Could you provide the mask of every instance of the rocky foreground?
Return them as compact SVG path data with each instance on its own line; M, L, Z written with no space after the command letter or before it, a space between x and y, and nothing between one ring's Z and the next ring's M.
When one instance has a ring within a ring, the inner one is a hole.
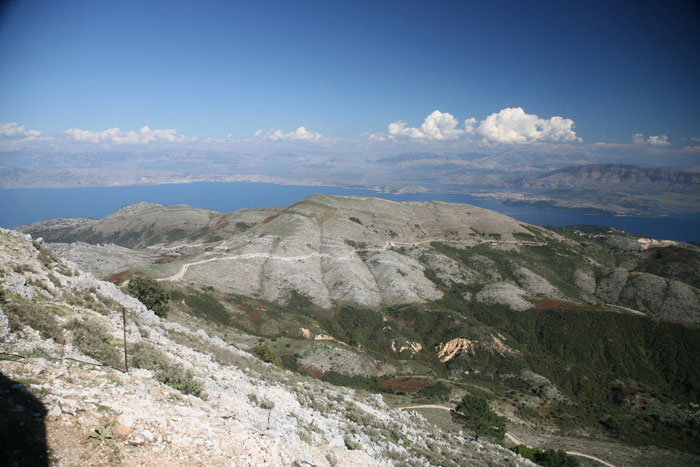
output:
M47 458L57 465L384 465L531 465L503 447L474 441L458 433L443 431L415 412L390 409L380 396L333 386L265 364L242 349L200 329L160 319L137 300L121 292L115 285L102 281L61 260L24 235L3 229L0 233L0 280L2 295L0 318L1 417L9 422L0 432L6 462L20 466ZM130 348L132 368L125 374L121 353L123 308L126 312L126 333Z

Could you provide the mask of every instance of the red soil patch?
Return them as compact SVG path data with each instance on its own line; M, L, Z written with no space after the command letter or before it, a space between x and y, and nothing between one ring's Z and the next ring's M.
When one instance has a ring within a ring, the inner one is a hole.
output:
M287 212L292 208L300 204L302 202L297 202L283 209L277 213L273 215L268 217L262 221L262 225L270 222L281 215L282 214Z
M130 277L135 271L132 269L128 269L114 274L108 277L107 280L108 281L118 285Z
M391 388L393 391L398 392L414 393L424 388L433 385L426 379L402 377L395 377L383 381L379 383L380 387L385 388Z
M582 308L581 305L575 304L575 303L547 298L535 300L535 303L537 310L554 310L564 312L564 311L580 309Z
M300 366L299 369L300 372L305 374L311 377L316 379L320 379L323 376L324 372L318 369L311 366Z
M193 240L198 240L210 236L217 231L223 229L229 225L228 219L232 213L228 213L223 215L217 222L214 227L211 228L206 232L194 238Z
M246 311L250 320L254 323L256 323L262 320L261 316L259 311L254 309L248 309Z
M193 254L186 254L174 257L169 255L165 253L162 253L154 262L154 264L164 264L169 263L176 260L182 260L190 258L196 256Z

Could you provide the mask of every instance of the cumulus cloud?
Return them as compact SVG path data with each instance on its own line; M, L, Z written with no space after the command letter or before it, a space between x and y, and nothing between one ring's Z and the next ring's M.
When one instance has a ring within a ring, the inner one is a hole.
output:
M522 107L502 109L500 112L489 115L479 126L477 130L483 137L486 142L509 144L526 144L540 141L559 142L571 142L582 141L573 130L574 124L573 120L563 118L559 116L553 116L548 120L540 118L533 114L526 114Z
M118 128L112 128L98 132L94 132L87 130L72 128L65 131L68 136L76 141L99 143L130 144L169 143L176 143L197 141L197 137L190 137L183 135L177 133L176 129L151 129L147 126L143 126L139 132L133 131L124 131Z
M645 135L642 133L637 133L633 135L633 144L643 145L645 144L655 146L666 146L671 145L666 135L652 136L645 138Z
M304 126L300 126L294 131L285 133L281 130L271 130L265 136L265 132L261 129L257 130L254 134L256 137L260 137L264 136L268 139L276 141L281 140L315 141L319 141L323 138L322 134L307 130Z
M401 137L405 137L417 139L441 141L458 139L468 130L459 128L459 121L451 113L445 113L435 110L425 118L419 129L415 128L407 127L406 122L402 121L393 122L389 124L388 131L390 138Z
M573 120L555 116L547 120L532 114L526 114L524 110L519 108L507 108L492 114L480 122L474 117L465 120L462 126L452 114L436 110L426 117L420 127L409 127L405 121L397 121L389 124L387 138L392 139L406 138L427 141L446 141L481 137L484 144L525 144L542 141L555 142L578 142L583 140L575 135ZM381 140L383 135L370 135L370 139Z
M8 123L0 123L0 138L4 140L26 141L38 138L41 134L41 132L36 130L28 130L22 125L15 122Z

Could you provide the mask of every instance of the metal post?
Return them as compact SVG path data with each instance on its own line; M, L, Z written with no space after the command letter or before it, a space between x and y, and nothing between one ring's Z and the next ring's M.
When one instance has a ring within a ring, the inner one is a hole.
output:
M122 307L123 317L123 322L124 342L124 346L125 368L125 372L128 373L128 365L127 344L126 323L126 309L123 305Z

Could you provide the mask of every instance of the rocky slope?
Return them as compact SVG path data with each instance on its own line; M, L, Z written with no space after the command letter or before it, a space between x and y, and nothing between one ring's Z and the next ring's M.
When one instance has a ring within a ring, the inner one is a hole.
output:
M47 455L59 465L111 464L140 465L317 465L426 465L466 463L476 465L528 465L527 461L498 446L473 442L456 433L441 430L414 412L391 410L379 396L332 386L267 365L231 343L196 329L161 320L134 298L123 294L112 284L97 279L62 261L16 232L1 230L0 237L2 300L0 315L0 367L3 377L3 419L14 425L1 432L7 463L20 465ZM145 359L138 349L156 349L191 385L167 379L164 385L154 370L133 368ZM105 365L105 356L117 353L122 336L122 308L127 310L127 338L131 346L132 370L124 374L119 357ZM26 422L44 434L48 452L41 451L41 439L5 445ZM81 332L84 326L105 338L86 347Z

